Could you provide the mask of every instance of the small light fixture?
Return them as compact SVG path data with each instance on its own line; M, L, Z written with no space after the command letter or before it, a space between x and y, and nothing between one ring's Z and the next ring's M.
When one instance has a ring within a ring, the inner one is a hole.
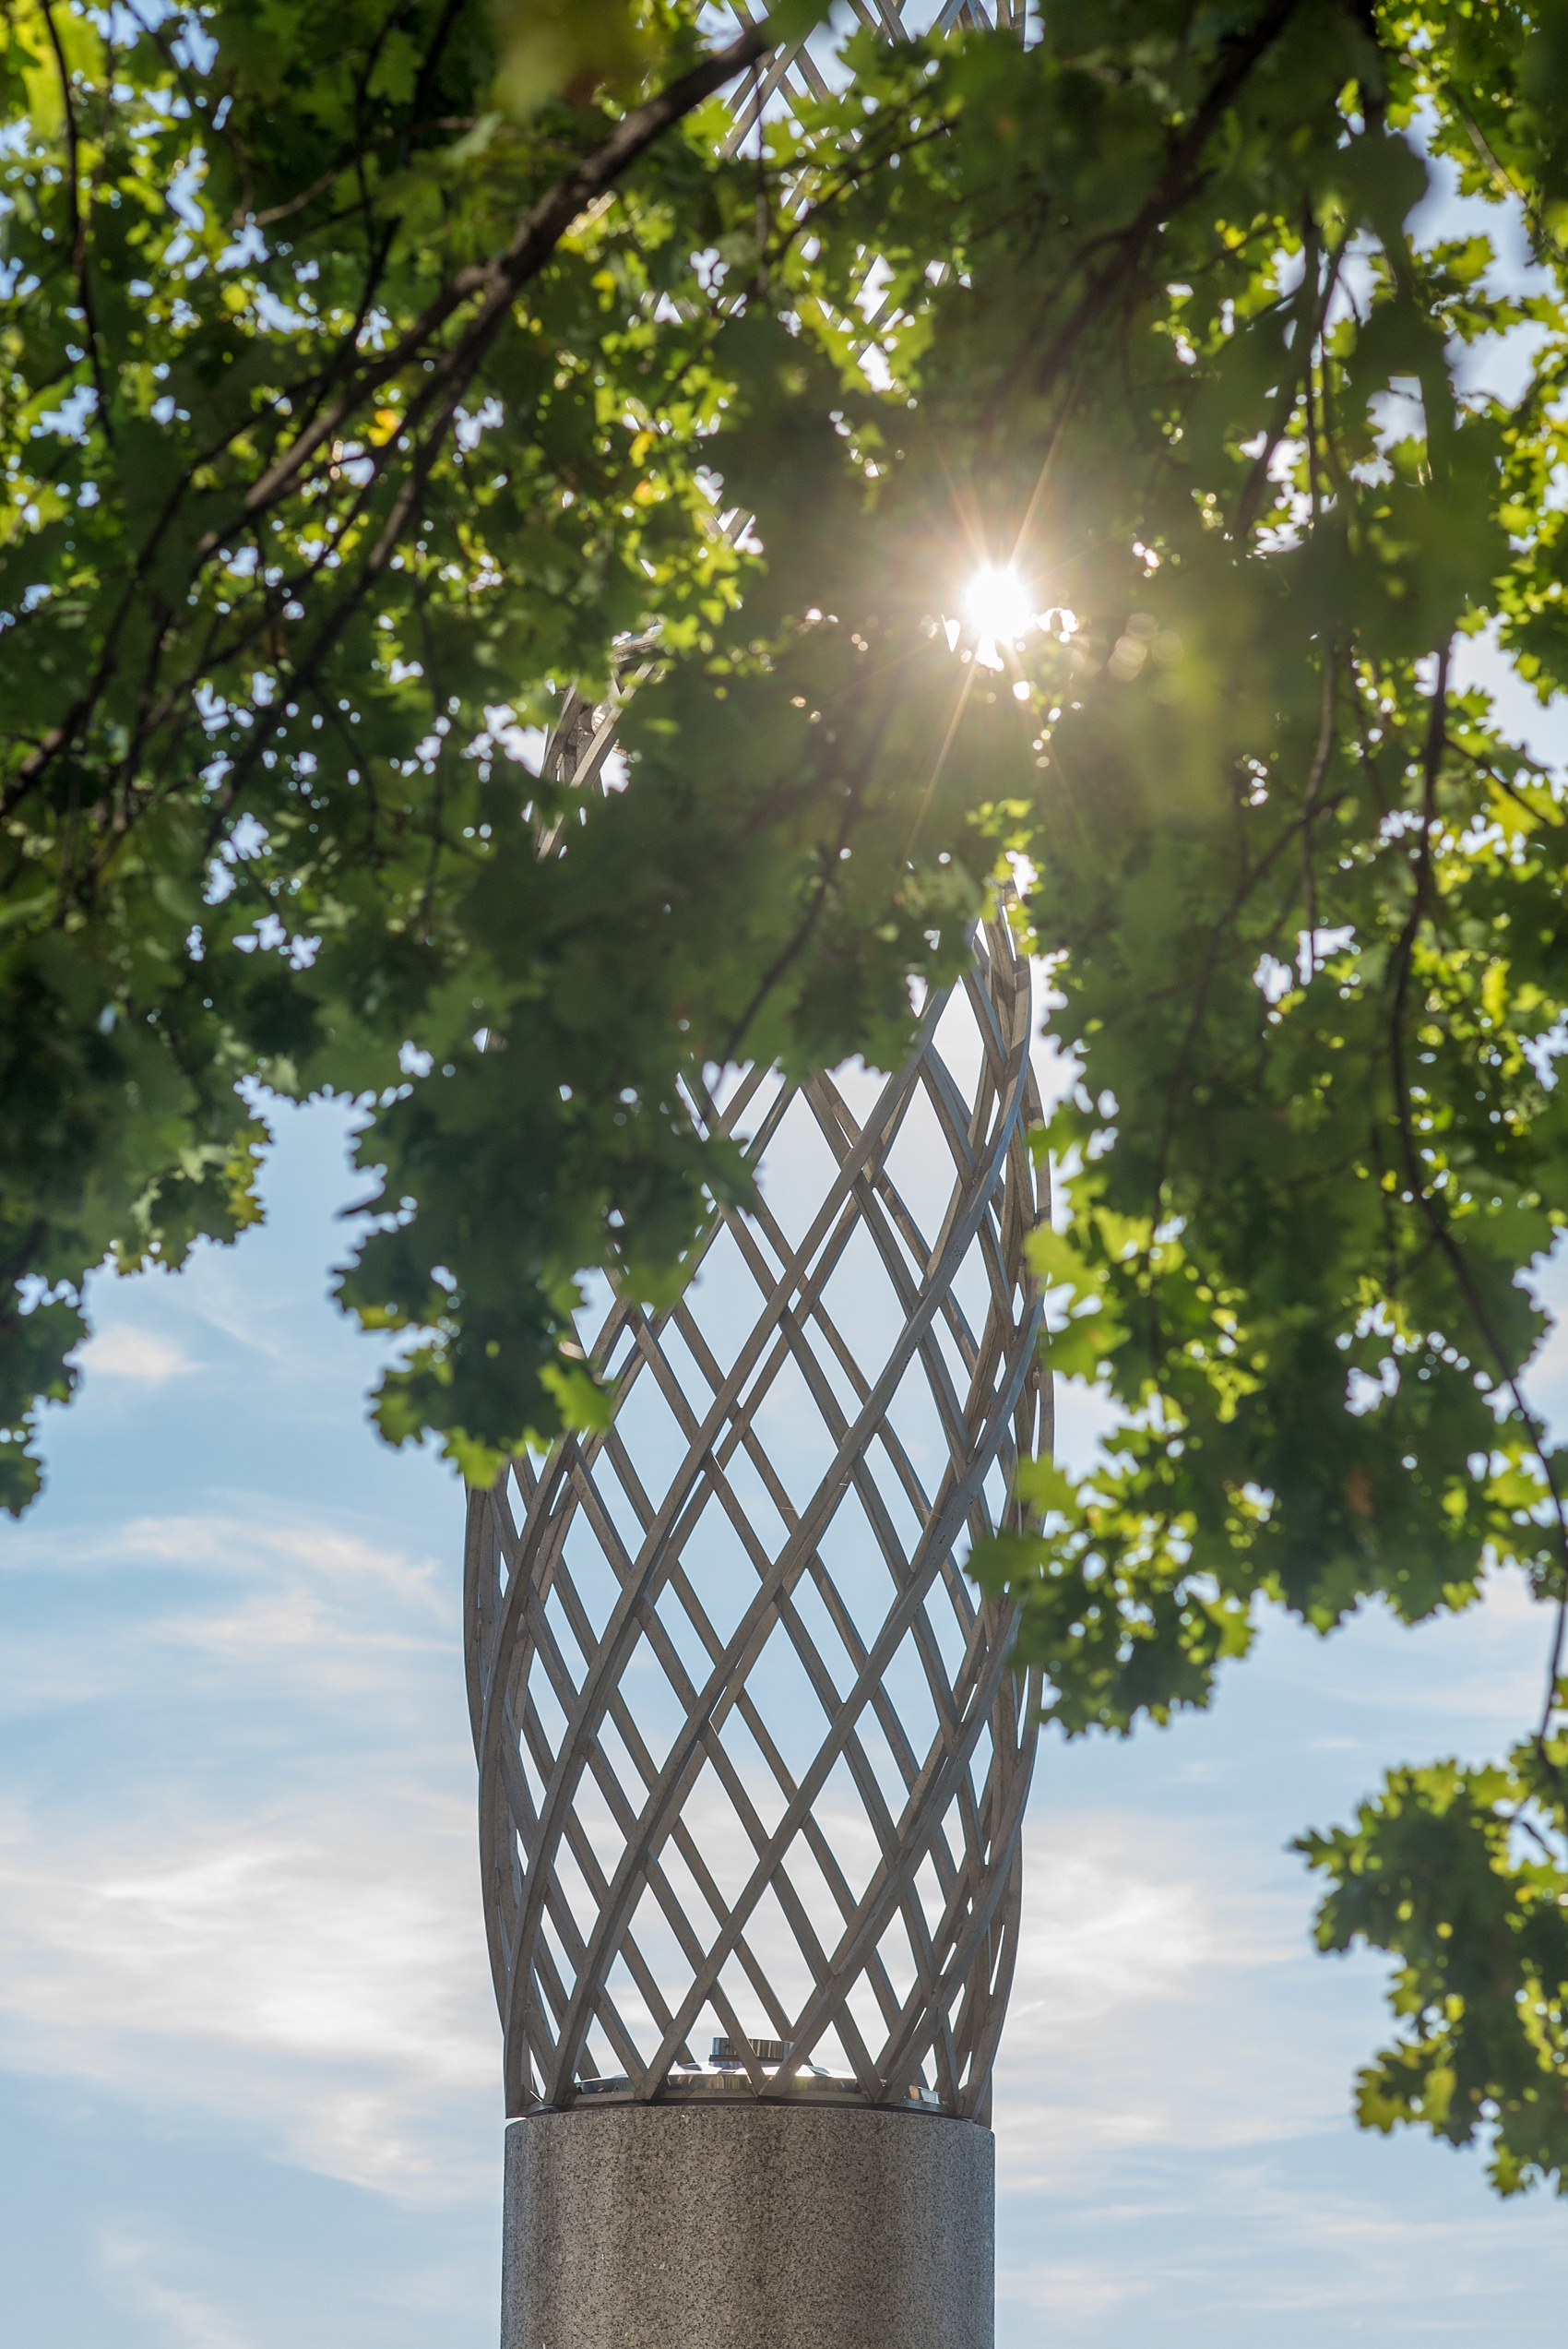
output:
M728 2035L713 2039L710 2061L715 2065L742 2065L748 2053L754 2059L768 2064L781 2064L790 2053L791 2043L770 2039L752 2038L737 2041Z

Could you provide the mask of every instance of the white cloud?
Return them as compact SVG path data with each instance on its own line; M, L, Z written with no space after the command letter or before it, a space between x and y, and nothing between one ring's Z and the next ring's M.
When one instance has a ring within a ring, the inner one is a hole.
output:
M1268 2319L1337 2322L1353 2308L1374 2338L1434 2338L1458 2295L1453 2327L1466 2341L1488 2339L1483 2311L1496 2296L1502 2241L1476 2165L1460 2178L1429 2148L1383 2148L1389 2185L1360 2193L1342 2172L1350 2073L1384 2033L1377 1962L1331 1969L1310 1951L1302 1927L1311 1896L1260 1886L1256 1854L1226 1814L1183 1825L1078 1807L1031 1826L1028 1839L1025 1923L1016 1996L995 2087L1000 2227L999 2342L1032 2343L1043 2322L1064 2342L1137 2340L1156 2309L1172 2337L1241 2343ZM1416 2163L1437 2164L1411 2214Z
M259 1525L221 1516L137 1520L115 1544L120 1556L184 1568L250 1586L238 1604L187 1606L148 1619L137 1631L125 1664L145 1668L148 1650L160 1653L177 1682L187 1677L193 1651L228 1674L232 1687L278 1698L312 1689L341 1697L351 1692L396 1704L399 1681L422 1654L451 1653L459 1637L455 1575L434 1559L416 1560L319 1523Z
M474 1848L472 1771L461 1678L456 1572L365 1537L336 1520L193 1511L140 1518L79 1542L20 1533L12 1562L49 1589L63 1570L95 1574L94 1605L77 1605L51 1641L31 1633L21 1670L6 1675L11 1707L90 1716L99 1777L49 1789L33 1810L0 1815L0 2059L30 2072L93 2081L153 2112L212 2121L243 2110L271 2149L306 2167L396 2194L444 2200L493 2183L499 2058Z
M317 1593L293 1586L221 1615L180 1615L148 1627L133 1642L139 1659L150 1646L183 1654L193 1652L229 1665L253 1682L269 1676L278 1694L286 1675L297 1691L306 1683L324 1688L373 1694L386 1689L389 1657L410 1657L447 1645L437 1634L419 1636L355 1620L347 1610L334 1608Z
M383 1584L403 1596L431 1602L440 1566L434 1558L412 1563L404 1553L370 1543L319 1520L246 1519L212 1512L133 1519L98 1546L99 1556L137 1556L164 1564L274 1577L280 1567L299 1570L331 1584Z
M5 1560L13 1574L112 1573L122 1582L118 1597L137 1610L128 1624L115 1612L83 1616L65 1652L58 1640L18 1632L8 1651L11 1669L0 1682L0 1714L65 1702L98 1703L116 1689L148 1699L160 1685L182 1705L191 1700L193 1652L227 1673L231 1697L357 1691L401 1704L409 1669L421 1654L452 1655L459 1640L457 1577L452 1564L368 1542L327 1520L278 1520L196 1512L139 1519L82 1540L22 1529L7 1532ZM177 1601L156 1584L143 1605L125 1580L139 1566L175 1570L190 1579Z
M1229 1895L1214 1883L1191 1839L1158 1836L1149 1826L1117 1815L1078 1815L1066 1824L1033 1824L1026 1832L1026 1913L1008 2026L1009 2054L1043 2053L1080 2042L1084 2024L1186 1995L1195 1983L1220 1970L1251 1970L1293 1955L1295 1918L1265 1895Z
M1124 2300L1153 2289L1154 2279L1120 2272L1087 2263L1047 2260L1025 2269L1001 2271L997 2277L998 2299L1057 2317L1097 2318Z
M166 2281L157 2271L167 2264L169 2250L145 2232L125 2224L105 2230L98 2244L98 2261L112 2296L132 2311L153 2319L172 2349L249 2349L250 2337L208 2297Z
M56 1576L64 1569L117 1568L130 1559L184 1570L215 1582L255 1581L272 1591L313 1585L338 1600L362 1607L368 1600L410 1602L422 1614L448 1616L453 1606L451 1563L431 1556L414 1560L404 1551L345 1532L326 1518L301 1519L276 1515L235 1516L215 1510L136 1518L96 1534L44 1532L31 1526L6 1530L6 1558L14 1571L37 1570Z
M1316 2044L1279 2026L1294 1990L1289 1970L1313 1964L1302 1933L1304 1899L1239 1885L1226 1852L1206 1848L1199 1834L1164 1831L1123 1815L1078 1813L1067 1821L1032 1826L1026 1838L1025 1922L995 2101L1000 2186L1005 2193L1068 2186L1140 2149L1218 2147L1281 2140L1330 2126L1343 2109L1344 2051L1326 2034Z
M82 1349L78 1361L88 1373L157 1384L201 1366L185 1355L178 1344L129 1323L117 1322L96 1331Z
M467 1804L444 1803L361 1772L353 1802L218 1819L190 1816L81 1834L65 1845L17 1817L0 1844L0 2057L19 2070L90 2079L157 2109L212 2116L245 2108L291 2159L360 2185L430 2200L473 2188L473 2169L450 2149L493 2085L499 2065Z
M194 1319L267 1362L309 1379L320 1376L323 1356L348 1334L346 1327L332 1328L328 1336L319 1325L302 1330L300 1306L319 1297L322 1267L310 1265L314 1294L306 1291L299 1265L279 1261L274 1249L273 1285L267 1294L258 1294L254 1264L208 1246L197 1250L180 1277L182 1305Z

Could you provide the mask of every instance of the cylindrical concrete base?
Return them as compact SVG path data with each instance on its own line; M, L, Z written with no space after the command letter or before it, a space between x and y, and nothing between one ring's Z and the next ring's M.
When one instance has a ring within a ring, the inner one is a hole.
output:
M502 2349L993 2349L994 2155L992 2133L976 2124L940 2116L841 2107L623 2105L533 2116L507 2128Z

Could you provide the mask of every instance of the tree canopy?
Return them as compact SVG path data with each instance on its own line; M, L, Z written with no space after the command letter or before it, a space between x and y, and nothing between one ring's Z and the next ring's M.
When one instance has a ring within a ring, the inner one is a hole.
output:
M1008 1590L1068 1735L1201 1706L1271 1604L1325 1631L1373 1598L1408 1622L1473 1603L1487 1575L1517 1567L1543 1607L1543 1710L1501 1761L1396 1770L1351 1827L1303 1841L1328 1882L1319 1938L1394 1951L1397 2037L1360 2078L1360 2117L1488 2143L1496 2185L1568 2184L1568 1471L1520 1383L1545 1326L1526 1280L1568 1217L1568 1132L1556 1070L1568 1008L1568 803L1455 669L1463 639L1488 631L1545 699L1568 684L1563 507L1568 13L1560 1L1059 1L899 41L870 5L815 32L808 97L769 108L770 51L823 13L797 6L729 33L688 0L5 0L0 254L0 1482L14 1510L35 1490L35 1409L69 1394L89 1270L168 1263L254 1221L268 1095L353 1100L368 1193L340 1298L368 1326L409 1333L374 1407L391 1441L431 1437L481 1479L509 1448L603 1412L570 1318L588 1268L651 1301L671 1294L713 1198L746 1196L739 1158L695 1131L686 1091L715 1063L897 1062L921 991L961 969L974 917L1004 878L1053 983L1049 1024L1075 1080L1045 1132L1065 1209L1036 1243L1056 1374L1094 1383L1114 1418L1094 1471L1025 1470L1030 1525L972 1561Z

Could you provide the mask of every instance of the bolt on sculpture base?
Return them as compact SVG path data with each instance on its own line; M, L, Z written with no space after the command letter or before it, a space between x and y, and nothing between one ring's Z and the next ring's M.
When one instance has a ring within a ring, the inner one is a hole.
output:
M538 2113L507 2128L502 2349L992 2349L993 2338L993 2138L976 2123L918 2113L750 2102L681 2105L607 2105L604 2109Z

